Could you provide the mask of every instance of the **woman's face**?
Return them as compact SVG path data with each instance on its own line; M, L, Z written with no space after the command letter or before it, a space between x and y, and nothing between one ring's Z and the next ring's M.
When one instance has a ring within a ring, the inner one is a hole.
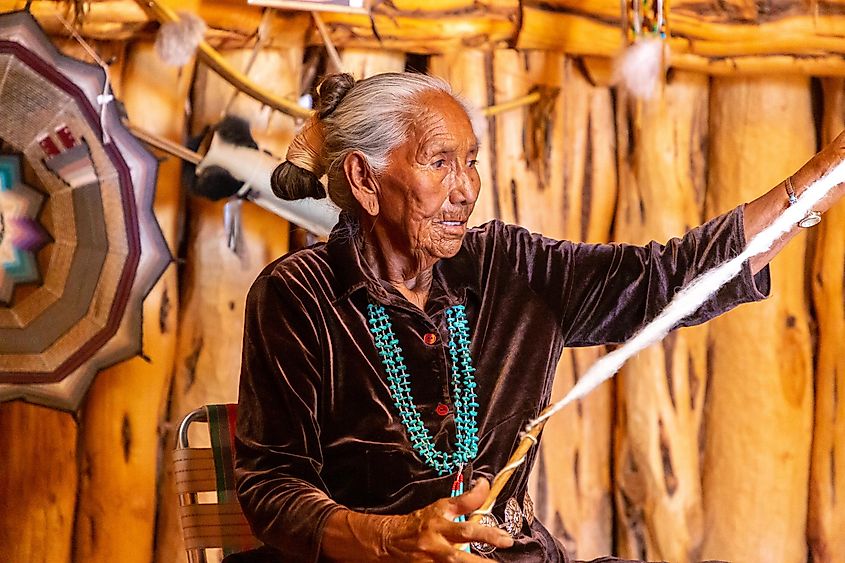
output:
M379 213L377 218L391 238L391 246L402 252L413 255L419 263L430 263L434 260L454 256L459 250L480 189L480 179L476 167L478 143L470 121L463 107L450 96L440 92L429 92L419 97L419 111L405 143L396 148L390 155L387 168L379 177Z

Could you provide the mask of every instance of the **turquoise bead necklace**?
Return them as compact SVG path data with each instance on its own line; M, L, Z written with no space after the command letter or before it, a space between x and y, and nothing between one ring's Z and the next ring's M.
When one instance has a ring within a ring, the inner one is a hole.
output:
M426 463L442 476L462 471L463 466L476 457L478 450L476 385L470 350L469 330L464 305L457 305L449 308L445 311L450 335L448 347L451 360L451 391L456 414L455 418L457 443L454 452L444 452L436 449L429 431L424 425L411 393L409 376L405 364L403 351L393 331L392 324L383 306L369 302L368 307L368 322L380 357L387 373L387 378L392 398L414 449ZM463 492L463 480L460 474L452 491L452 497Z

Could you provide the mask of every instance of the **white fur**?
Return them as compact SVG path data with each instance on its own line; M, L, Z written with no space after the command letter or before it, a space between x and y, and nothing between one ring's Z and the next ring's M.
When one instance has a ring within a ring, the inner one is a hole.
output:
M198 16L189 12L179 12L179 22L168 22L161 25L156 38L155 47L157 54L167 65L178 67L182 67L191 61L200 43L204 38L207 28L205 22Z
M664 42L660 39L655 37L641 39L628 47L615 61L614 76L614 83L623 87L636 98L646 100L651 98L656 92L661 80L668 61L664 61Z

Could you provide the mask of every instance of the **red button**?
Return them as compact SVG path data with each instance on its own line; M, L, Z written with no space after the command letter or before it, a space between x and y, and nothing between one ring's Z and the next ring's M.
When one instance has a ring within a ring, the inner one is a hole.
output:
M432 345L436 343L438 339L437 335L434 333L426 333L423 338L424 342L428 345Z
M444 404L441 403L437 405L436 409L436 413L441 416L444 416L448 414L449 410L448 406Z

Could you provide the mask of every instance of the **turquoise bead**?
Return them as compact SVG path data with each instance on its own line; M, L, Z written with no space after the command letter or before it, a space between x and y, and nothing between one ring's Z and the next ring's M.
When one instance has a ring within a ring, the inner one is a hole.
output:
M451 453L443 452L436 449L430 434L424 425L411 393L410 384L401 346L393 331L391 322L383 306L370 303L367 308L368 320L377 350L385 368L392 398L414 449L428 465L442 475L453 473L477 455L478 447L476 388L473 373L468 324L463 304L448 308L445 312L450 335L448 346L451 361L452 389L456 415L455 420L457 435L456 451Z

